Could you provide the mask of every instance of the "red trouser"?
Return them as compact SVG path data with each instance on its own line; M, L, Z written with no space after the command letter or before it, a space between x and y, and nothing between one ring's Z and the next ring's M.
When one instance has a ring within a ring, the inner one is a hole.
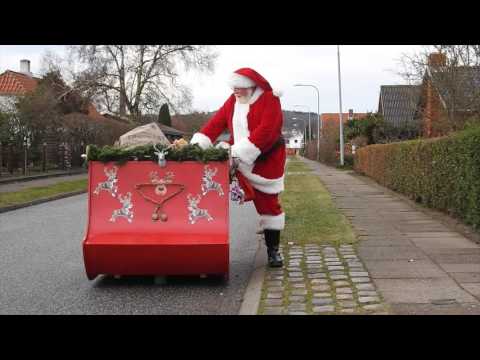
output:
M255 193L255 197L253 201L256 209L259 215L280 215L282 212L281 206L278 199L278 194L268 194L261 192L254 188Z
M265 229L278 230L283 230L285 220L285 216L280 205L278 197L279 194L267 194L254 189L255 192L254 205L257 211L260 216L260 222L261 226Z

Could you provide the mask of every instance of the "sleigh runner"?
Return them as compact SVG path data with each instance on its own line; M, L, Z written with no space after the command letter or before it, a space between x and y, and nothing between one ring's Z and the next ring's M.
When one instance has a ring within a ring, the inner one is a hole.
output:
M152 275L156 276L177 275L218 275L228 278L229 266L229 197L224 195L229 192L229 160L204 162L196 161L167 161L163 163L152 161L127 161L121 165L111 162L89 161L88 208L88 223L83 245L84 258L87 277L92 280L99 275Z

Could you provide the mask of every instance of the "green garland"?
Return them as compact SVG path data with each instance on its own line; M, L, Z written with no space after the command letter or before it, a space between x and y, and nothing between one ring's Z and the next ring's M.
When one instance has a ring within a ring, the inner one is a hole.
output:
M118 165L122 165L128 161L158 161L153 145L145 145L127 149L113 146L105 146L101 148L90 144L87 148L87 161L114 162ZM211 148L203 150L196 144L194 145L187 145L180 149L169 149L165 157L168 161L197 161L205 163L211 161L227 161L229 156L228 150L223 149ZM158 144L156 148L163 150L167 146Z

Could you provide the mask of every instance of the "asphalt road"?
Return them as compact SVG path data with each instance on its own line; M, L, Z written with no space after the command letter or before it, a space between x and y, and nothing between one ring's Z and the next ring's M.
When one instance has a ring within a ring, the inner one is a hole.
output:
M102 275L91 282L86 278L81 245L85 229L88 197L85 194L0 214L0 314L188 314L237 314L253 267L254 256L258 245L256 233L257 215L251 202L242 206L231 204L230 231L230 279L227 284L216 279L184 278L168 278L166 285L155 284L152 277L133 277L116 279Z

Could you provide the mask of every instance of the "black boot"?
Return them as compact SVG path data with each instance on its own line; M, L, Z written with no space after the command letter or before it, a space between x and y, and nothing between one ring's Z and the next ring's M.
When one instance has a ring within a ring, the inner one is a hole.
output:
M264 232L265 238L265 242L267 247L268 259L269 266L274 268L283 266L283 260L279 252L280 234L280 230L269 230L265 229Z

